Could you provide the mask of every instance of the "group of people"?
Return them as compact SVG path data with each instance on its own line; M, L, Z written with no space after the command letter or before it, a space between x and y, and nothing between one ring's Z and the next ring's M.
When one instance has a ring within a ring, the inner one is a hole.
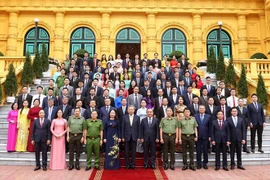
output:
M174 55L170 62L165 54L161 61L155 52L154 59L150 60L145 52L143 59L139 60L139 55L135 55L135 59L131 59L128 53L123 60L119 53L115 60L111 54L107 60L105 55L99 60L96 53L91 59L86 52L83 58L79 58L74 53L71 61L68 54L47 87L37 86L37 93L33 96L29 95L27 86L22 88L22 93L13 104L7 118L9 123L7 151L11 152L16 151L22 152L27 151L36 153L36 170L41 169L40 156L42 151L42 169L47 171L47 152L50 145L50 169L66 169L66 152L69 152L69 170L75 169L80 170L80 156L83 143L86 147L87 159L85 171L91 169L92 153L95 157L94 167L100 170L100 153L105 153L104 169L120 169L120 152L124 150L125 164L127 169L136 169L136 152L144 153L144 168L156 168L155 164L157 151L163 151L163 166L165 170L169 168L175 170L175 153L183 153L183 170L189 169L194 170L203 168L208 170L208 153L215 152L216 156L216 170L220 169L220 152L223 152L223 169L227 170L227 152L230 151L231 161L231 169L235 169L234 155L237 154L237 167L243 169L241 158L242 147L245 152L250 153L246 143L247 131L251 127L251 152L255 153L255 137L257 131L258 137L258 151L263 153L262 146L262 135L265 122L262 105L258 101L257 94L252 94L252 102L245 108L243 99L236 97L236 90L226 88L222 80L217 88L211 84L211 78L206 76L206 85L202 82L196 68L186 60L184 53L178 60ZM196 146L197 168L194 164L194 150ZM189 151L190 163L187 162L187 152ZM167 159L170 152L170 163ZM203 162L201 157L203 153Z

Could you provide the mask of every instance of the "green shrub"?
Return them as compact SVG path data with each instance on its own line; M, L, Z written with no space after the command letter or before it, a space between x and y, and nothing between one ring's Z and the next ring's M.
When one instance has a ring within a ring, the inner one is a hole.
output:
M78 57L83 58L85 53L87 53L89 52L83 49L79 49L74 53L76 53Z
M216 79L220 81L220 80L224 80L225 76L225 70L224 57L222 49L220 49L219 54L219 56L216 68Z
M241 70L240 79L239 79L237 87L238 87L238 95L242 98L247 98L248 96L248 84L246 78L246 68L242 62L241 66Z
M32 84L34 76L33 70L32 66L29 52L27 52L26 55L26 60L25 60L22 72L21 85L23 86L27 86L31 84Z
M216 71L216 66L217 62L216 58L216 54L215 54L213 46L211 46L210 49L209 55L207 59L207 65L206 63L207 67L207 72L210 73L215 73Z
M42 46L41 60L42 64L42 71L44 72L48 71L49 67L48 53L47 50L45 43L43 43Z
M38 47L35 53L35 57L34 59L33 66L34 76L38 79L42 78L43 77L42 70L42 64L40 56L38 49Z
M1 52L0 51L0 56L4 56L5 55Z
M250 58L251 59L269 59L262 53L257 53L253 54Z
M6 81L4 83L4 91L7 96L13 96L17 94L18 85L17 84L17 80L15 72L15 69L12 63L11 65L10 63L8 73L6 76Z
M267 95L265 84L262 76L261 73L258 75L258 81L256 91L256 93L258 97L258 102L262 104L265 109L267 109L269 101L268 103L268 93Z
M236 75L233 64L233 57L231 57L230 60L229 64L227 68L227 70L225 74L225 83L228 88L236 88Z

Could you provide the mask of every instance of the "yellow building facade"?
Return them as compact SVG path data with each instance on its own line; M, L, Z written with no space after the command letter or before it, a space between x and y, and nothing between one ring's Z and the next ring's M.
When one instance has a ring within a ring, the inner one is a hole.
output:
M42 30L40 37L38 37L39 42L42 42L42 36L47 34L47 38L48 46L49 56L62 60L70 53L79 48L87 48L92 52L98 53L100 58L102 54L115 56L119 52L137 51L141 58L146 51L149 55L149 58L153 58L155 52L159 52L159 57L172 50L180 50L187 54L191 62L196 62L207 58L207 50L212 43L217 44L216 48L219 49L220 34L222 46L229 56L233 55L236 58L248 58L256 52L261 52L265 54L270 50L270 34L269 30L270 10L270 0L236 0L163 0L46 0L0 0L0 51L7 56L20 56L24 55L27 48L33 48L33 28L35 27L34 18L39 18L38 28ZM219 33L218 21L222 21L222 34Z

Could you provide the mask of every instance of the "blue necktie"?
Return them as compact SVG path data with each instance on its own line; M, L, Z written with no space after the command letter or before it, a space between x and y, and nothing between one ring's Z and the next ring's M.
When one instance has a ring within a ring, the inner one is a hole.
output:
M203 123L204 117L204 115L200 115L201 123Z

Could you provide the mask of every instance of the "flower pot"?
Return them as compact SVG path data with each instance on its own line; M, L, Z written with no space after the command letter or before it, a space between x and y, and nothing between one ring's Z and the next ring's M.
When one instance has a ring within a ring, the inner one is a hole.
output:
M244 105L247 105L247 98L242 98L243 100Z
M35 79L34 82L35 85L40 85L41 83L41 79Z
M51 76L49 71L45 72L43 72L43 77L50 77Z
M13 96L7 96L7 102L10 103L14 103L15 101L15 97Z

